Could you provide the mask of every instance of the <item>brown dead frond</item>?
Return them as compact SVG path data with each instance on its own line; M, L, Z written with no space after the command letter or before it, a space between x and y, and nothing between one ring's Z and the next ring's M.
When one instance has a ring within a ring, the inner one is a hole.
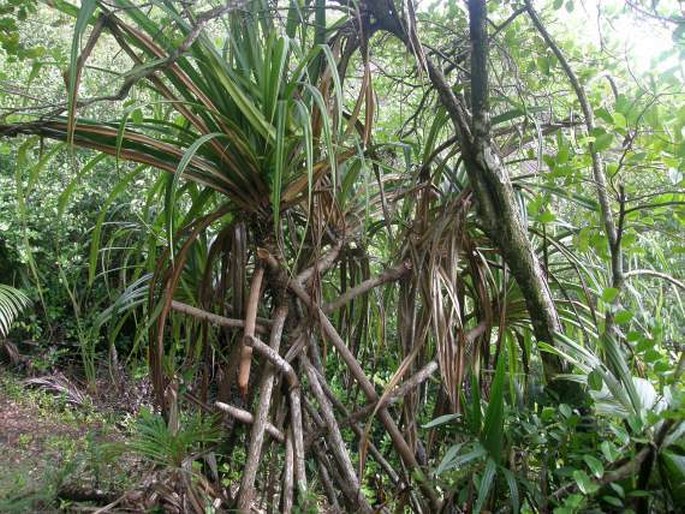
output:
M61 373L57 373L53 375L27 379L25 384L34 386L59 395L64 397L68 403L79 406L84 405L88 399L88 395L81 390L78 386Z

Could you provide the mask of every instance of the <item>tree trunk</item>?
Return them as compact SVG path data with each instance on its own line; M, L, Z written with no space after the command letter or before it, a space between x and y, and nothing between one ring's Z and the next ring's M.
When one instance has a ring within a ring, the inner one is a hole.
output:
M471 52L471 85L472 115L468 113L465 100L455 94L441 71L424 53L414 30L415 22L406 23L399 19L395 11L389 7L388 0L369 0L366 8L377 20L377 27L392 33L402 40L409 50L416 55L418 62L426 68L428 75L453 123L467 174L476 199L479 218L482 228L488 237L497 245L523 294L537 340L553 344L555 333L561 328L557 312L543 271L533 249L517 204L511 180L492 143L490 131L487 61L488 57L488 39L486 31L486 13L485 0L469 0ZM550 379L562 369L558 357L543 352L542 357L546 378Z

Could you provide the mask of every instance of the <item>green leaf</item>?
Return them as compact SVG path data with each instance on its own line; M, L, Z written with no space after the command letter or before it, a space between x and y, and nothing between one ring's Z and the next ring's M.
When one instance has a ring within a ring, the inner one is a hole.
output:
M650 349L645 352L644 357L643 357L646 362L653 363L661 359L661 353L658 351L654 349Z
M448 414L440 416L421 426L425 429L433 428L450 422L459 418L459 414Z
M287 116L286 102L281 100L277 102L277 132L275 158L273 165L274 170L271 187L271 199L274 224L274 228L276 232L275 236L278 237L280 222L281 197L284 177L284 170L286 166L285 159L286 120Z
M602 120L608 124L612 124L614 123L614 119L612 115L606 108L602 107L595 110L594 113L597 118Z
M579 489L582 493L587 495L593 493L597 490L599 486L597 484L593 483L589 476L582 470L577 469L573 471L572 475Z
M595 457L591 455L586 454L583 455L583 459L590 469L593 475L597 478L601 478L604 473L604 468L600 460Z
M513 513L516 514L520 511L520 497L517 482L513 473L508 469L502 467L501 470L505 478L507 485L509 489Z
M655 343L654 340L647 338L643 338L645 339L640 340L638 344L635 347L635 351L639 353L643 353L651 349L653 349Z
M593 370L588 376L588 385L592 391L599 391L602 389L603 383L602 375L601 371L597 370Z
M519 107L506 111L503 113L493 117L491 121L491 125L494 126L511 120L525 115L525 111Z
M624 506L622 501L620 499L613 496L602 496L602 500L611 505L615 507L621 508Z
M629 323L633 317L633 313L629 311L624 310L617 312L614 319L617 324L621 325Z
M101 240L100 241L101 234L106 217L108 213L108 208L130 185L147 167L142 165L137 167L131 172L118 182L104 203L98 216L95 227L92 234L89 261L89 278L88 282L91 286L96 278L97 262Z
M669 373L672 369L672 365L666 360L660 360L657 362L655 362L653 368L655 373L660 374Z
M612 116L613 116L613 123L615 128L618 129L626 129L627 127L627 121L624 115L618 112L614 112Z
M473 450L463 455L459 455L453 459L453 467L461 467L469 463L474 460L479 459L487 455L488 453L486 449L480 444L476 444Z
M445 454L439 465L436 469L435 473L439 476L445 471L453 468L456 456L463 445L461 444L458 444L451 446Z
M556 215L548 210L541 214L537 217L538 221L542 223L549 223L554 222L556 219Z
M548 76L549 76L550 72L550 63L548 58L542 56L535 58L535 61L537 68L543 75Z
M610 287L604 289L601 297L604 302L609 303L613 302L617 297L620 291L616 288Z
M621 445L627 445L630 441L630 436L626 430L626 429L621 426L613 424L608 427L617 437Z
M484 421L482 441L483 445L487 450L490 456L498 463L502 460L502 448L504 440L503 426L504 422L504 397L505 358L500 354L490 393L490 397Z
M614 482L615 483L610 483L609 486L615 491L619 498L624 499L625 499L625 491L623 487L619 484Z
M603 131L603 129L598 129L603 132L595 135L594 148L597 152L601 152L610 148L613 142L614 138L613 134Z
M185 152L180 160L167 188L165 198L165 214L169 240L169 247L171 251L171 256L173 259L173 253L174 243L173 238L175 233L174 218L176 199L176 193L178 185L192 159L194 158L200 147L212 139L225 138L225 134L218 132L214 132L203 135L195 140Z
M561 164L565 164L569 160L570 154L570 147L565 144L559 147L555 160L557 165Z
M295 38L297 29L304 20L301 7L299 1L294 0L290 0L289 5L287 17L287 21L285 25L285 31L286 35L290 38Z
M662 471L662 475L666 480L668 488L677 504L685 505L685 456L677 454L667 449L661 452L659 458L659 463Z
M605 353L607 366L611 370L612 374L619 382L622 389L619 387L609 387L618 400L620 396L627 396L629 401L626 407L631 408L633 414L640 415L642 408L642 403L637 391L633 377L622 351L617 342L614 338L605 333L601 338L601 342Z
M479 485L477 501L473 512L477 514L480 512L488 497L494 481L497 465L495 461L491 458L487 460L485 469Z
M217 73L213 76L217 78L228 94L254 129L260 133L264 138L271 142L275 140L276 136L276 130L260 111L251 98L247 96L232 77L225 73Z
M131 111L131 119L134 123L139 124L143 122L143 114L140 108L136 108Z
M566 418L569 418L572 414L572 410L569 405L563 403L559 405L559 410L562 415Z
M11 325L20 312L30 304L30 300L23 292L8 285L0 284L0 337L5 337L9 331Z
M637 331L629 331L625 339L629 342L634 342L641 341L643 337L642 333Z

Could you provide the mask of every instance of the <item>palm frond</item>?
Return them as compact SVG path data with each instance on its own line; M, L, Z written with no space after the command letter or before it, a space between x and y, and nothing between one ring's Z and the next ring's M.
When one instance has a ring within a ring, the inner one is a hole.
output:
M20 290L4 284L0 284L0 337L6 337L12 324L21 311L29 306L31 302L27 295Z

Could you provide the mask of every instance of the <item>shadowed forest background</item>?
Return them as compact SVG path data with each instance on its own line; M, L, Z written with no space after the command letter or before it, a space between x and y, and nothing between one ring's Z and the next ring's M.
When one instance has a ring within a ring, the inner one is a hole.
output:
M677 512L685 503L685 68L685 6L678 0L453 0L271 1L261 0L0 0L0 418L0 512L362 512L473 513Z

